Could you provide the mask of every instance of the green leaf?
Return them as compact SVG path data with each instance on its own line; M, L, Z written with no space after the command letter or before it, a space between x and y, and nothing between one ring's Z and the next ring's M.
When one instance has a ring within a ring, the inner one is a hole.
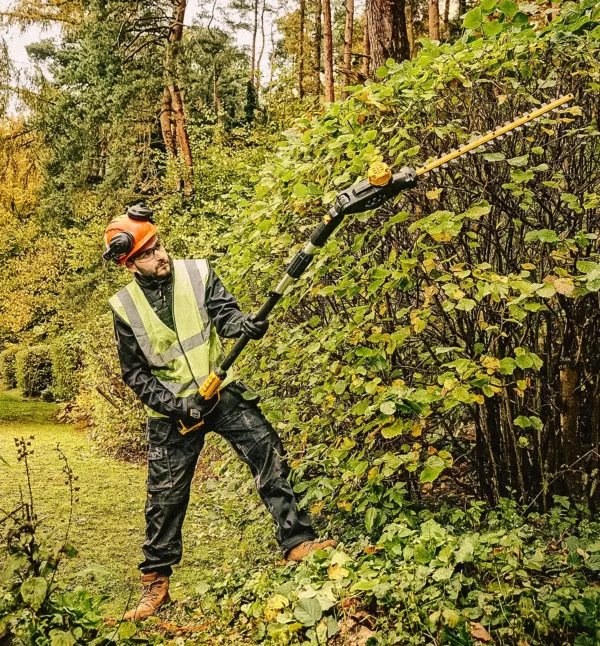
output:
M308 195L309 191L308 187L305 185L301 183L297 183L294 187L293 192L294 196L300 198L302 198Z
M518 416L514 421L515 425L521 428L530 428L532 425L529 418L525 416Z
M404 430L404 423L400 420L395 423L389 426L382 428L381 434L384 439L391 439L399 435L403 434Z
M12 577L18 569L28 561L26 554L13 554L7 559L0 575L0 584L7 585Z
M535 416L530 416L529 419L531 425L534 429L534 430L538 431L542 430L543 426L543 422L542 421L539 417Z
M129 639L134 636L137 630L136 626L133 622L123 621L119 627L118 634L121 639L125 640Z
M514 16L518 10L518 4L511 0L504 0L497 5L498 10L507 16L510 17Z
M322 617L322 610L317 598L309 598L307 599L300 599L296 604L294 611L295 618L305 626L314 626Z
M396 411L396 406L394 402L390 401L385 401L380 404L380 410L383 414L388 415L393 415Z
M493 21L484 23L483 28L484 35L488 38L492 38L497 35L503 31L503 24L495 20Z
M600 555L595 554L589 557L585 562L585 566L589 569L593 571L600 571Z
M456 305L456 309L464 311L469 312L475 308L476 304L474 300L466 298L461 298Z
M511 170L511 177L514 182L518 184L525 183L529 181L535 177L535 173L531 170L523 171L518 168Z
M375 74L376 78L381 79L385 78L388 74L388 68L384 66L382 66L377 69Z
M466 29L475 30L479 28L482 23L483 17L482 11L480 7L477 7L467 12L464 19L463 23L463 27Z
M488 13L492 12L495 8L497 4L497 0L483 0L480 4L481 10L487 13Z
M367 532L371 532L378 514L378 510L374 507L370 507L367 511L365 515L365 525Z
M475 539L470 536L465 536L462 541L460 546L455 555L455 559L456 563L471 562L473 558L475 547Z
M51 646L72 646L76 644L76 640L74 636L70 631L66 632L58 630L52 630L50 634L51 636Z
M22 597L25 602L36 610L40 608L46 596L48 585L46 580L40 576L36 578L31 578L24 581L20 588L20 592Z
M501 374L508 375L512 375L517 366L515 360L509 357L506 357L500 361L500 365L499 370Z
M597 263L589 261L578 261L576 264L577 270L584 274L587 274L596 269L600 267L600 265Z
M525 236L525 242L534 242L538 241L546 243L554 243L559 241L560 239L554 230L545 229L529 231Z
M446 466L445 460L434 455L429 458L425 463L425 467L420 474L420 481L423 483L427 483L435 481L442 472Z
M495 152L497 153L485 153L482 155L485 160L491 162L495 162L505 160L505 156L504 154L500 152Z
M527 154L524 155L512 158L508 160L507 159L508 164L512 166L519 167L525 166L528 163L529 155Z

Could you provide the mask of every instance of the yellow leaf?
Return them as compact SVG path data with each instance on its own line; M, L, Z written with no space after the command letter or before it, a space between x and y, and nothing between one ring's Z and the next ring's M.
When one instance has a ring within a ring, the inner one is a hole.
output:
M499 359L495 357L489 356L485 356L481 361L482 366L489 370L495 371L499 368L501 364Z
M287 607L290 603L288 599L284 596L280 594L276 594L270 598L267 603L264 610L265 619L268 621L272 621L279 613L279 611Z
M522 266L523 269L530 270L535 270L536 268L536 266L534 264L530 263L523 263Z
M437 188L439 189L433 189L429 191L425 192L428 199L433 200L438 199L441 194L443 189L441 188Z
M368 481L372 480L378 475L379 471L378 467L373 467L369 472L367 477Z
M337 503L338 508L343 509L348 512L351 512L353 507L352 503L351 503L347 501L341 501Z
M324 501L320 501L315 503L311 506L310 510L313 515L317 515L321 513L321 512L324 507Z
M328 568L328 576L330 580L338 580L343 579L347 577L350 572L345 568L336 563L332 565Z
M411 433L413 437L417 437L421 436L422 432L422 428L420 424L418 422L414 422L412 426Z
M429 274L435 267L435 260L432 258L425 258L422 264L425 271L425 272Z
M453 236L450 232L442 232L440 233L432 234L432 238L437 242L446 242L451 240Z

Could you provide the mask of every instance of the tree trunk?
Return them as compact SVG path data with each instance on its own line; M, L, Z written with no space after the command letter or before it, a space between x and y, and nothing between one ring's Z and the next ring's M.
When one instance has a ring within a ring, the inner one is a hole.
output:
M372 73L385 64L387 59L391 58L397 62L411 58L406 25L405 6L405 0L370 0L367 6L368 16L368 25L372 66Z
M414 21L413 0L405 0L405 17L407 36L408 44L408 48L410 53L410 57L414 56L415 50Z
M346 16L344 38L344 72L346 86L351 83L352 51L353 30L354 14L354 0L346 0ZM347 98L349 92L343 91L342 94L342 98Z
M333 70L333 52L332 29L331 5L330 0L322 0L323 13L324 39L324 57L325 79L325 100L328 102L334 102L335 100Z
M169 157L176 158L177 154L176 144L173 135L171 127L171 114L172 110L170 93L168 88L164 88L159 120L164 143Z
M579 438L580 394L580 388L578 371L573 365L564 365L560 371L561 419L561 426L563 441L563 458L565 467L573 466L580 456L581 442ZM579 497L582 490L579 472L569 470L566 474L566 482L568 493L575 497Z
M184 22L187 0L176 0L174 6L173 19L169 36L169 41L172 43L178 43L182 40Z
M192 157L189 139L185 126L185 122L183 101L180 90L174 85L170 85L168 89L170 93L171 101L175 120L177 139L185 164L191 169L192 167Z
M364 23L363 28L364 29L363 36L363 55L361 72L365 79L369 78L370 72L370 45L368 23L368 12L366 9L362 19Z
M251 68L250 72L249 79L254 87L255 70L256 62L256 42L258 27L258 8L259 0L254 0L254 17L252 37L251 60Z
M187 169L187 173L183 180L186 194L190 194L192 190L191 180L193 169L193 161L189 139L185 124L183 97L177 83L177 61L179 47L182 39L186 4L186 0L176 0L173 7L172 23L167 42L165 64L165 82L166 90L169 94L170 102L175 124L175 129L178 146ZM163 91L163 104L167 100Z
M443 21L444 25L444 36L448 41L450 38L449 14L450 10L450 0L445 0Z
M256 66L256 87L257 97L258 97L260 88L261 74L261 65L264 52L266 39L265 38L265 31L264 18L266 7L266 0L263 0L261 15L261 47Z
M305 20L305 0L300 0L299 12L298 57L297 63L298 71L298 94L301 101L304 97L304 42Z
M439 0L429 0L429 38L432 40L439 40L439 22L440 18L439 13Z
M218 93L218 77L216 69L216 65L213 64L213 99L214 109L216 113L218 126L222 127L223 123L221 105L220 99Z
M316 0L315 15L315 30L314 53L314 78L315 92L318 98L321 93L321 80L320 76L321 70L321 54L322 32L321 13L322 15L322 4L321 0Z

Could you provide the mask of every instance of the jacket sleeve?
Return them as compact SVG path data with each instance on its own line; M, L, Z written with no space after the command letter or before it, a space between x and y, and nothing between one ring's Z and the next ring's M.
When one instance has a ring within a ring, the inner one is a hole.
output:
M208 312L212 322L220 336L224 338L237 338L243 333L241 329L245 316L240 309L235 298L228 291L210 264L208 263L209 271L205 291L206 304Z
M140 347L130 326L125 323L118 315L114 313L114 328L123 380L133 391L139 399L153 410L174 419L182 419L186 413L184 401L177 398L168 390L160 382L152 373L148 363Z

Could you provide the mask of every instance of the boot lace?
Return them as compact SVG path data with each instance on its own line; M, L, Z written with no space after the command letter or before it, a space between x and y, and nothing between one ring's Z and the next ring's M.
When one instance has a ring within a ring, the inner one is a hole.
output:
M150 603L154 602L159 598L160 594L159 586L161 582L157 581L154 581L147 586L144 590L141 597L139 606L145 601Z

